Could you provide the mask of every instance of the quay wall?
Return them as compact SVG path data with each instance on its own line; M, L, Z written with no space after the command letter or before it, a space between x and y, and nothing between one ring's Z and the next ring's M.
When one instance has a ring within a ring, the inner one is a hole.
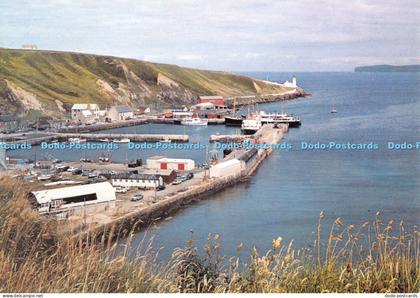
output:
M109 123L106 123L96 124L80 127L81 126L73 127L62 128L58 131L61 133L86 133L90 132L103 130L116 128L134 126L144 124L145 124L149 121L146 119L134 119L130 120L127 120Z
M177 211L193 203L204 199L230 186L247 180L257 169L261 162L267 158L273 151L272 149L260 149L254 157L247 162L244 170L239 174L221 178L209 179L199 185L190 186L184 191L157 202L154 204L145 208L128 213L108 223L96 227L92 227L87 231L83 231L73 237L78 241L83 241L91 236L98 240L102 238L113 238L113 240L126 237L131 232L146 228L155 222L165 218ZM284 133L287 129L287 126L274 136L276 142L280 141Z

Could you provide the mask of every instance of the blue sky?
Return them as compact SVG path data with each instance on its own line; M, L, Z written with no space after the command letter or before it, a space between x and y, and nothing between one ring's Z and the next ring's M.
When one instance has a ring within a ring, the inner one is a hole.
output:
M88 0L42 0L20 1L0 1L0 47L20 48L22 44L35 43L41 49L67 50L120 56L200 68L236 71L350 71L356 66L370 64L420 64L420 0L389 0L379 1L355 0L351 1L329 0L312 1L308 0L221 0L208 1L194 0L151 1L117 0L110 1Z

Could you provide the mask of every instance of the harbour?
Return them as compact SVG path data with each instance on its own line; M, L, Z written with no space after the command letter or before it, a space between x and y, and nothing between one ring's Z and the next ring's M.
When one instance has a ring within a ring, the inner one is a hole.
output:
M316 217L320 209L326 210L327 214L342 214L347 210L352 210L344 219L351 222L357 222L369 217L380 207L387 218L395 217L402 209L409 224L415 223L416 208L412 208L414 198L413 191L419 187L413 179L406 180L408 189L401 192L405 199L396 210L385 193L392 193L393 184L383 184L387 181L373 173L380 167L382 173L394 172L397 176L404 174L393 171L396 165L405 163L413 158L413 152L404 152L398 155L380 150L369 152L326 152L315 153L293 149L287 151L274 150L266 162L261 163L250 179L245 179L218 190L217 195L210 191L206 200L184 199L191 203L179 204L174 215L150 216L146 230L139 232L134 241L134 247L147 234L154 235L154 247L165 247L161 254L164 259L173 248L185 243L189 237L189 230L193 230L198 243L204 243L208 232L217 232L226 237L223 242L226 252L233 254L239 241L252 243L262 249L267 248L250 239L255 236L255 230L267 243L279 233L289 239L294 239L298 246L310 246L313 223L310 219ZM402 134L408 139L406 132L412 131L405 122L391 128L382 122L360 122L352 115L365 113L356 105L348 106L347 101L354 97L353 93L341 83L352 79L352 89L365 89L365 74L343 74L337 77L339 85L334 89L325 90L326 81L333 79L327 74L322 75L324 80L299 73L308 89L317 93L308 100L301 99L285 102L285 110L301 116L302 124L300 128L290 129L282 140L286 142L320 140L333 140L340 141L357 140L360 130L377 141L371 131L377 131L377 125L383 125L387 132L386 138L400 139ZM247 137L242 135L239 128L222 126L186 127L181 125L149 123L135 126L114 128L104 132L115 134L187 134L190 142L207 143L213 138L213 142L240 142ZM98 169L103 172L109 167L116 171L128 170L127 163L139 157L144 160L159 153L155 150L127 150L127 145L121 144L120 149L111 153L114 166L98 163L79 163L80 157L96 160L100 152L84 151L50 151L54 156L86 169ZM164 150L165 155L180 158L191 156L199 165L206 162L204 150ZM350 209L347 202L354 202L354 198L365 192L377 199L367 202L359 202L358 208ZM153 209L154 191L140 191L146 195L143 204L145 208ZM195 181L190 181L175 186L178 198ZM270 113L279 111L279 103L269 103L259 108ZM42 159L47 155L36 145L30 154ZM359 183L362 176L367 181L365 187L353 189L352 185ZM339 112L334 114L330 113L332 97ZM300 226L293 225L294 217L303 216ZM204 171L202 167L193 179L202 180ZM370 193L371 186L381 184L382 190ZM405 170L415 171L415 165L406 163ZM98 216L91 221L105 222L103 216ZM358 129L348 130L350 123L359 125ZM117 195L129 200L132 193ZM18 152L10 151L11 156L22 157ZM170 191L170 186L164 193L158 192L159 197ZM341 90L346 90L349 95L340 95ZM385 162L381 161L384 154L389 159ZM293 196L297 201L289 201L288 196ZM231 218L231 224L226 225L226 218ZM259 217L262 213L268 215L267 219ZM168 220L151 220L158 218L164 219L170 216ZM244 224L249 234L243 232ZM390 103L386 102L378 105L386 106ZM219 152L219 159L223 158L222 152ZM264 233L259 227L264 224ZM408 89L403 83L400 88ZM362 123L369 126L363 128Z

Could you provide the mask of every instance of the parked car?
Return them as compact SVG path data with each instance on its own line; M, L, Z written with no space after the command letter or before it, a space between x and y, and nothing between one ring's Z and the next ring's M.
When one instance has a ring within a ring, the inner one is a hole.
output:
M175 179L172 183L172 185L178 185L182 183L183 181L180 179L179 178Z
M72 174L75 175L79 175L83 173L84 172L80 169L76 169L72 171Z
M67 172L72 172L78 169L76 168L71 166L71 168L70 166L67 170Z
M59 172L64 172L68 170L69 168L69 166L65 166L61 164L57 165L56 166L56 170Z
M186 177L187 177L188 180L192 179L194 176L195 175L191 172L189 172Z
M188 180L187 176L183 175L178 177L182 182L183 182Z
M91 159L86 158L82 158L81 157L80 162L88 163L92 163L94 161Z
M97 176L98 175L94 172L90 172L88 175L88 178L96 178Z
M84 176L88 177L90 175L91 171L87 170L83 170L82 172L82 176Z
M103 182L109 180L107 178L102 175L99 175L97 178L98 182Z
M136 194L132 196L130 200L134 202L137 201L139 201L143 199L143 195L139 194Z
M129 190L125 187L115 187L114 189L116 193L125 193Z

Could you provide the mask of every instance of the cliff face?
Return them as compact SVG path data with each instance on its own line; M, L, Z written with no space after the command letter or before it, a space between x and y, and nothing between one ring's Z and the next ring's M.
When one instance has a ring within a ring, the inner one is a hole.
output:
M246 95L281 93L289 90L286 88L270 84L244 76L221 72L209 71L185 68L174 65L152 63L138 60L98 55L64 52L0 49L0 114L12 113L25 115L34 111L57 118L62 117L73 103L98 103L104 107L116 104L126 104L133 107L148 105L167 107L191 103L197 95L222 95L226 97Z

